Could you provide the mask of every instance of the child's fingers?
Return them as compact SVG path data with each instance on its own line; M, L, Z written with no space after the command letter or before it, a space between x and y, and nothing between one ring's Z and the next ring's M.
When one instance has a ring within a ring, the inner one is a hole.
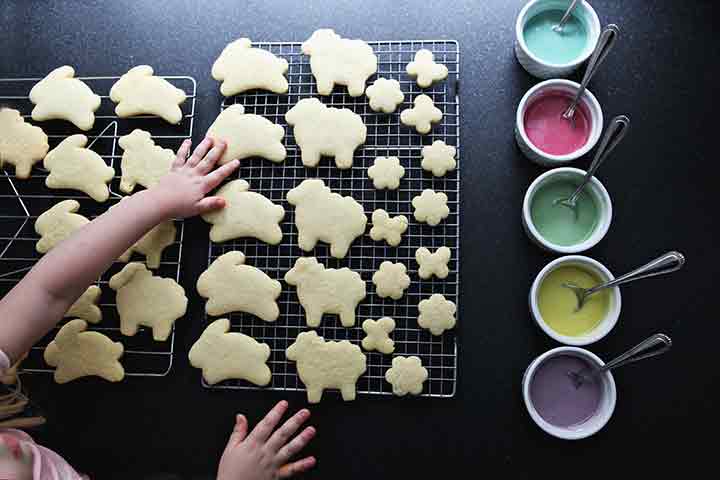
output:
M265 442L268 438L281 419L288 407L288 402L283 400L276 404L260 423L253 429L248 438L261 444Z
M285 422L280 428L275 431L267 442L267 446L274 452L278 451L282 448L307 420L310 416L310 410L304 409L298 412Z
M205 176L206 191L211 191L217 187L221 183L231 174L238 168L240 164L239 160L236 159L220 167L211 173Z
M206 174L211 171L217 162L222 156L225 151L227 146L226 142L220 140L216 140L213 147L210 151L197 166L197 171L202 174Z
M176 157L172 164L172 167L178 167L184 165L188 157L188 154L192 144L191 140L187 139L181 145L177 152Z
M289 478L293 476L306 471L312 468L316 465L316 461L315 457L307 457L292 463L283 466L279 469L277 473L279 478Z
M302 432L286 445L280 449L276 457L276 461L280 464L284 464L289 461L292 457L298 453L315 437L316 431L314 427L307 427Z
M236 415L236 423L233 430L229 440L228 445L230 447L236 446L244 440L247 434L247 430L248 426L246 418L242 415Z
M197 203L198 215L202 215L225 207L226 202L223 198L215 196L204 198Z
M209 137L205 137L201 143L197 146L195 150L186 163L187 166L191 167L195 167L207 154L210 149L213 145L213 139Z

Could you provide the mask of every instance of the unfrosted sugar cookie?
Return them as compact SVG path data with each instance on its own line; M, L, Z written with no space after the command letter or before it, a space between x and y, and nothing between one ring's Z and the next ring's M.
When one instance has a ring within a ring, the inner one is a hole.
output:
M351 197L343 197L333 192L319 179L307 179L287 193L287 201L296 207L295 220L298 231L298 244L301 249L307 252L313 249L319 240L330 244L332 256L336 258L344 258L353 240L365 232L367 220L363 207Z
M78 318L90 323L97 324L102 320L102 312L98 304L102 293L100 287L93 285L86 289L86 290L81 296L70 308L65 314L63 318Z
M393 358L392 367L386 372L385 377L386 381L392 385L393 393L398 396L404 396L408 394L419 395L423 389L423 384L428 378L428 371L422 365L420 358L413 356L408 357L398 356Z
M19 111L7 108L0 108L0 169L6 164L14 165L16 178L25 179L30 177L32 167L44 158L49 149L48 138L41 128L25 122Z
M391 113L395 111L398 105L404 101L404 95L401 89L400 84L397 80L391 79L377 78L371 86L367 87L366 94L368 98L370 108L376 112Z
M440 279L445 279L449 274L448 264L451 257L451 250L445 246L438 248L433 254L425 247L418 248L414 257L419 266L418 275L423 279L429 279L434 275Z
M76 213L80 207L79 201L71 200L66 200L58 203L39 216L35 223L34 227L37 234L41 236L36 245L37 252L44 254L72 235L76 231L85 225L90 221L85 217Z
M226 206L222 209L203 215L202 219L211 224L210 239L214 242L222 242L232 239L244 237L252 237L273 245L279 244L282 240L283 234L279 225L286 213L283 207L275 204L261 194L249 191L249 184L244 180L234 180L222 186L215 195L225 199Z
M373 186L377 189L389 189L393 190L399 188L400 180L405 174L405 170L397 157L376 157L373 165L368 170L368 175L373 181Z
M306 98L301 100L286 113L285 118L288 124L292 126L295 140L301 150L301 159L304 166L313 167L318 165L322 155L335 157L336 166L340 169L352 168L354 150L366 141L367 129L360 116L347 108L339 109L325 106L316 98Z
M120 190L125 193L131 194L137 184L147 188L157 185L162 177L169 172L176 155L172 150L155 145L150 133L140 129L135 129L132 133L119 137L119 145L124 151L121 161L121 169L122 173L120 185Z
M295 342L286 349L286 359L297 362L297 369L299 377L306 386L309 403L320 403L324 389L336 388L340 389L343 400L352 402L356 397L356 383L359 377L365 373L367 359L359 347L345 340L339 342L333 341L326 341L314 331L300 332Z
M408 229L408 218L402 215L391 218L385 210L377 209L372 213L372 222L373 226L370 231L371 238L375 241L380 241L384 240L391 246L396 246L400 244L402 238L402 234Z
M132 254L136 252L145 256L147 266L152 269L160 267L163 250L175 243L176 233L176 228L173 221L169 220L161 223L153 228L123 254L118 260L122 262L127 262L131 259Z
M260 115L246 114L242 105L234 104L222 111L207 131L206 136L216 139L224 140L228 145L218 164L223 165L235 159L241 160L253 156L261 157L276 163L282 162L286 157L286 150L283 144L285 132L282 126L273 123Z
M431 145L422 147L422 158L421 165L424 170L432 172L434 176L439 177L444 176L447 172L455 169L457 163L455 159L456 151L456 147L447 145L442 140L437 140Z
M62 66L52 71L32 88L29 95L30 100L35 106L32 112L32 118L36 121L52 120L56 119L69 121L82 130L87 131L93 127L95 119L94 112L100 107L101 97L94 94L90 88L81 80L74 78L75 72L71 66Z
M322 95L330 95L335 84L347 86L349 95L353 97L361 96L364 92L367 79L377 71L377 58L370 47L365 41L345 39L338 35L331 29L319 29L314 32L311 37L302 44L301 48L303 53L311 57L310 62L312 72L316 80L318 93Z
M435 62L433 53L426 49L421 49L415 53L414 60L409 63L406 68L406 72L412 77L416 79L418 86L425 88L430 86L435 82L443 80L448 77L448 68L444 65Z
M417 132L421 134L427 134L431 129L433 123L437 123L441 121L443 116L442 111L435 106L432 99L428 95L420 94L414 100L414 107L401 111L401 122L405 125L415 127Z
M109 93L112 101L117 104L115 111L118 116L122 118L145 114L159 116L169 123L174 124L179 124L184 116L179 106L187 99L184 91L174 86L163 78L154 75L153 67L146 65L140 65L131 69L126 73L114 84Z
M177 319L185 315L187 306L187 299L183 288L172 279L157 277L142 263L132 262L127 265L118 273L111 277L109 287L116 291L116 303L120 318L120 330L123 335L134 336L140 325L152 328L154 341L165 341L169 336L173 325Z
M216 316L231 312L248 312L267 322L275 322L279 316L279 309L277 301L282 289L280 282L272 279L259 269L245 264L245 255L239 251L231 251L217 258L199 278L197 282L197 289L200 296L207 298L206 311L209 315Z
M288 92L288 82L284 75L288 69L288 61L278 57L268 51L257 48L252 48L251 40L247 38L241 38L228 44L214 63L212 67L211 74L214 79L222 82L220 91L226 98L253 89L261 89L280 94Z
M449 208L446 203L448 199L446 194L441 192L437 193L431 189L424 189L420 196L413 197L412 204L415 209L414 214L414 218L420 222L425 222L431 226L436 226L449 215Z
M339 315L342 326L351 328L355 323L355 311L358 304L366 297L366 285L358 273L352 271L346 267L339 269L327 269L313 257L301 257L296 260L294 267L285 274L284 279L290 285L297 287L297 294L301 304L305 310L307 325L314 328L319 326L324 313Z
M114 169L106 164L101 156L88 148L84 148L88 140L85 135L78 134L69 137L64 140L55 148L48 153L43 162L44 168L50 172L45 182L46 186L53 189L71 189L80 191L85 193L98 202L104 202L109 198L110 192L107 184L114 178Z
M375 350L385 354L390 354L395 350L394 342L388 335L394 330L396 325L394 320L389 317L384 317L378 320L366 319L361 326L366 334L361 343L363 348L368 351Z
M401 263L393 263L389 261L382 262L378 271L374 273L372 280L376 287L376 292L380 298L384 298L389 297L395 300L400 299L403 295L405 290L409 287L411 282L410 277L406 274L407 270L405 265Z
M44 359L47 364L56 368L54 375L55 383L62 384L86 376L98 376L112 382L121 381L125 375L124 369L119 361L124 351L123 345L119 342L113 342L103 334L93 331L87 333L87 323L79 318L70 321L60 329L55 338L46 348L44 352Z
M452 329L456 323L455 315L456 311L456 306L453 302L446 300L442 294L434 294L428 299L422 300L418 306L420 314L418 318L418 323L421 328L428 329L433 335L438 336L442 334L445 330Z
M271 352L269 346L241 333L229 332L230 324L229 319L218 319L209 325L191 348L189 354L189 360L193 367L202 369L203 377L208 384L213 385L228 379L237 379L246 380L258 386L265 386L269 384L271 379L271 372L267 364Z

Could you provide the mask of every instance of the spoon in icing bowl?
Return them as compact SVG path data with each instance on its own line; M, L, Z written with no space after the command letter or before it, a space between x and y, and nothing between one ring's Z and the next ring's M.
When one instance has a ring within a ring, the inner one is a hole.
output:
M557 25L553 26L552 29L557 33L561 33L566 22L567 22L578 3L579 0L573 0L570 4L563 16Z

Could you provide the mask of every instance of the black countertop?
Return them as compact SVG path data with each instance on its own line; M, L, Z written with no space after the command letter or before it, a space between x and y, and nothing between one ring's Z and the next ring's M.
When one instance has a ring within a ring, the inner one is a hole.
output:
M141 63L152 64L159 73L192 75L199 80L196 142L217 113L218 85L209 75L210 66L226 43L243 35L258 41L302 41L319 27L331 27L344 36L372 40L456 38L461 46L463 242L459 380L455 398L400 400L362 397L349 404L330 394L312 411L319 434L308 450L320 460L310 478L428 478L454 471L472 475L554 472L559 463L579 472L590 461L594 472L618 468L626 461L651 468L681 463L684 439L692 439L716 410L718 377L708 359L718 332L713 304L717 266L711 255L720 239L710 207L716 204L717 154L711 143L717 129L710 110L718 105L717 70L720 48L712 26L720 11L715 1L593 0L602 23L618 23L622 29L620 41L590 86L609 117L623 113L632 117L631 132L599 174L614 199L615 214L609 236L589 252L618 274L670 249L679 249L689 258L685 270L668 278L648 281L625 289L621 320L612 333L590 349L606 359L658 330L672 335L676 345L669 355L617 372L618 402L614 417L603 431L589 439L569 444L549 437L531 422L521 401L520 384L524 370L534 357L555 345L531 322L525 297L534 276L552 257L529 243L518 219L525 188L543 170L525 159L514 144L513 133L516 103L535 81L518 65L513 54L514 24L522 0L430 2L330 1L317 2L259 1L30 2L4 0L0 5L0 77L40 76L59 64L71 64L82 74L115 75ZM46 376L28 377L28 386L49 417L49 424L36 433L37 439L59 452L80 470L99 478L143 478L155 473L172 472L183 478L211 478L237 412L245 412L254 424L277 399L288 398L294 410L305 405L304 393L208 391L199 386L199 371L190 368L185 354L200 330L180 325L175 366L167 378L129 380L117 386L88 380L58 387ZM186 259L197 255L202 261L188 262L183 281L191 296L191 316L199 319L202 305L192 286L206 259L207 226L195 219L189 223ZM588 157L575 163L586 168Z

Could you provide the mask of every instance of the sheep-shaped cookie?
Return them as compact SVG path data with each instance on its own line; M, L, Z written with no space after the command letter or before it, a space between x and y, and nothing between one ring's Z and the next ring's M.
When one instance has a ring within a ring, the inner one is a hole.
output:
M270 355L271 351L269 346L241 333L229 332L230 324L229 319L218 319L209 325L198 340L192 347L189 353L189 360L193 367L202 369L204 379L208 384L213 385L226 379L243 379L259 386L266 386L271 381L271 372L266 363Z
M212 67L211 74L214 79L222 82L220 90L222 94L227 97L253 89L262 89L271 91L275 93L286 93L288 89L288 83L285 75L289 66L287 60L278 57L268 51L257 48L252 48L251 40L247 38L241 38L228 44L214 63Z
M336 258L344 258L353 240L365 232L367 220L363 207L351 197L345 197L333 192L319 179L306 179L287 193L287 199L290 204L296 206L295 221L298 231L298 244L303 251L311 251L319 240L330 244L332 256Z
M294 133L295 141L301 149L301 159L304 166L313 167L318 165L322 155L335 157L336 166L340 169L347 169L352 167L354 150L366 141L367 129L360 116L347 108L339 109L325 106L316 98L307 98L301 100L286 113L285 118L288 124L294 127Z
M123 75L112 87L109 93L111 100L116 104L115 113L122 118L143 114L157 115L172 124L178 124L183 119L183 114L179 106L187 99L184 91L174 86L162 77L154 76L153 67L146 65L141 65L133 68Z
M32 120L40 121L60 119L69 121L82 130L87 131L93 127L95 120L94 112L101 106L101 97L93 93L89 86L74 76L76 71L70 66L62 66L52 71L32 88L29 94L29 99L35 106L32 112Z
M355 323L355 311L359 302L366 297L366 285L359 274L347 268L335 269L327 269L313 257L301 257L296 260L294 267L285 274L284 279L290 285L296 286L299 300L306 312L307 325L314 328L319 326L323 313L338 314L342 325L346 327L352 327Z
M297 369L299 377L306 386L309 403L320 403L324 389L331 388L340 389L344 401L353 401L356 396L356 383L358 379L366 370L366 357L358 346L351 344L347 339L339 342L331 341L326 341L314 331L300 333L295 341L286 351L287 360L297 361Z

